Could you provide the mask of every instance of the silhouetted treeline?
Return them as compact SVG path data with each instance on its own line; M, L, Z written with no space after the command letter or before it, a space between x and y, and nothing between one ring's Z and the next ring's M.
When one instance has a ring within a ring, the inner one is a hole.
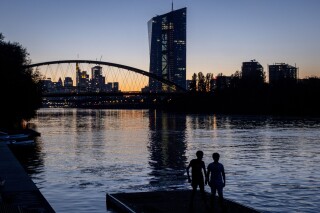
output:
M19 43L5 42L4 37L0 32L0 84L1 100L0 123L0 127L11 128L17 128L23 119L27 121L35 116L36 111L41 105L42 98L39 81L40 77L39 72L34 72L30 69L26 69L24 66L30 64L29 54L26 49L22 47Z
M283 115L306 116L320 116L320 101L318 100L320 96L320 79L316 77L312 77L293 82L279 82L279 84L271 85L265 83L260 85L251 85L248 82L244 82L240 79L236 79L237 83L231 86L218 88L212 91L190 91L186 94L172 100L166 104L165 109L168 110L183 112L207 112L233 114L249 114L272 115Z

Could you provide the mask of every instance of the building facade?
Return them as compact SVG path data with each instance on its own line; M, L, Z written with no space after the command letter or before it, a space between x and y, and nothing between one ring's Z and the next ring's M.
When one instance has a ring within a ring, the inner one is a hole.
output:
M241 75L242 81L244 84L244 86L251 87L255 87L262 86L265 82L265 73L263 67L259 62L255 60L251 60L251 61L242 63Z
M272 85L276 85L286 83L296 83L298 78L298 68L294 66L289 65L284 63L276 63L273 65L269 65L269 84Z
M104 91L105 83L105 78L106 77L102 76L102 67L100 66L94 66L91 70L92 74L91 77L91 91L97 92Z
M186 88L186 12L186 8L181 8L183 9L173 10L168 13L154 17L148 21L149 40L150 62L149 72L175 83L184 88ZM149 80L149 88L151 93L152 92L171 91L171 88L151 78Z
M88 91L89 87L89 76L86 71L81 71L79 66L77 62L76 67L76 85L77 89L79 92L83 92Z

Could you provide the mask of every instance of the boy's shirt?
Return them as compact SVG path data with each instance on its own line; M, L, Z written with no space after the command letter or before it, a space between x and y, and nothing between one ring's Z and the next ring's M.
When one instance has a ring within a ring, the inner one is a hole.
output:
M194 159L190 161L190 165L192 169L192 178L195 179L200 179L202 178L203 180L203 176L202 169L206 167L205 166L204 161L196 159Z
M223 184L223 179L222 174L224 171L224 167L221 163L217 162L213 162L209 164L207 168L208 172L210 171L210 187L213 183L216 186L222 186Z

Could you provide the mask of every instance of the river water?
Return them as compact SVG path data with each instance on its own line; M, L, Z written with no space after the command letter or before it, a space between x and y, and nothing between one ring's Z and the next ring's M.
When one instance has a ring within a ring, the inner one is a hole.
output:
M106 193L151 191L160 190L191 189L186 177L185 168L189 161L194 158L197 150L204 150L204 164L208 165L212 160L211 156L213 152L220 152L220 162L225 166L227 181L224 191L225 197L265 212L293 212L316 213L320 208L320 120L309 118L283 118L263 116L235 116L207 114L185 114L169 113L152 110L41 109L31 122L42 136L36 139L38 144L31 150L18 153L20 160L35 183L57 213L67 212L82 213L92 212L97 213L113 212L106 205ZM207 185L205 190L210 192Z

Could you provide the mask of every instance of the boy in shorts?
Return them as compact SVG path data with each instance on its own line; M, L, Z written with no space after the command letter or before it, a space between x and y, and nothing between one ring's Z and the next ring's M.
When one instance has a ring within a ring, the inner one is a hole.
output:
M191 200L191 206L192 206L195 194L196 194L197 188L199 185L201 195L205 203L206 203L206 195L204 190L204 186L206 182L207 184L207 180L204 180L204 177L206 177L206 169L204 161L202 160L203 156L203 152L200 150L196 152L196 154L197 158L191 160L187 168L187 170L188 182L191 183L193 190L192 189ZM189 171L191 167L192 171L192 180L190 177Z
M226 182L226 178L223 164L219 163L219 159L220 157L219 153L213 153L212 156L214 162L210 163L207 168L207 172L206 179L207 180L210 182L208 183L211 188L211 202L212 206L214 205L214 201L216 193L217 192L218 192L219 200L220 205L223 210L223 187L225 187Z

